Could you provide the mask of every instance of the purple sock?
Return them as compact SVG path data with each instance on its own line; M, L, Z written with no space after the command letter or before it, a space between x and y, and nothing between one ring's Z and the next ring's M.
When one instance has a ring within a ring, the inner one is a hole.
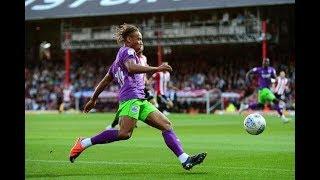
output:
M257 109L258 105L257 103L251 103L249 106L249 108L253 110Z
M110 130L106 130L95 136L91 138L91 141L93 145L96 144L104 144L109 143L120 140L118 138L118 134L119 130L115 130L111 129Z
M274 104L273 107L278 113L281 117L283 113L282 114L282 110L279 106L279 104Z
M178 139L173 131L174 130L170 130L166 131L163 131L162 134L164 138L165 142L169 148L173 151L176 156L178 157L182 154L184 153L182 146L179 139Z

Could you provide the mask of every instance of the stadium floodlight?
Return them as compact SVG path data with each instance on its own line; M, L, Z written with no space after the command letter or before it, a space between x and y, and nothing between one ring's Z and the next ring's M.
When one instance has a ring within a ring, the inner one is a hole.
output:
M50 48L51 47L51 43L49 43L45 41L41 43L40 46L41 48L46 49Z

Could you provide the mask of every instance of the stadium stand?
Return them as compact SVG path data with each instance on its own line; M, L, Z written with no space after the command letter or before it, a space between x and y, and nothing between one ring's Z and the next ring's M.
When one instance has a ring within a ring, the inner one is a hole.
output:
M268 56L277 71L285 70L289 79L290 92L288 94L287 109L294 109L295 95L294 41L288 37L292 37L293 17L288 14L293 11L292 0L274 1L242 1L243 5L237 1L230 1L228 9L218 2L210 3L211 9L205 8L208 4L204 1L199 3L197 8L186 7L189 11L176 11L172 3L169 9L160 1L134 1L142 9L130 9L127 1L117 5L103 4L102 0L98 9L85 1L75 4L81 1L69 1L63 4L50 4L37 4L31 1L26 4L26 26L29 30L26 42L25 93L25 110L53 110L58 108L58 100L63 94L65 73L64 50L68 47L72 50L71 54L70 79L72 83L70 107L81 110L86 99L80 93L92 91L114 58L115 51L118 46L113 39L113 35L116 25L123 22L137 24L143 32L145 51L150 65L157 65L157 47L160 39L163 50L163 59L171 64L174 70L171 76L172 83L181 90L177 92L177 106L174 111L179 112L185 112L191 108L198 107L199 112L205 112L206 102L190 101L179 97L185 97L186 92L200 92L218 89L223 93L235 93L241 96L246 89L245 74L251 67L261 65L261 27L262 19L266 19L268 26ZM102 99L97 107L97 111L112 111L117 107L116 98L112 94L119 89L115 86L111 86L106 90L112 98ZM52 42L50 60L39 59L39 44L44 41ZM231 101L238 108L240 103L238 98L225 98L218 108L225 109ZM77 11L64 11L67 4L72 8L82 7L80 14L72 14ZM150 6L158 4L158 12L152 14L147 10L153 7ZM66 32L71 33L71 40L67 45L64 37ZM133 17L127 15L130 11L141 12ZM101 6L111 11L101 11ZM179 1L181 7L186 5ZM60 13L62 17L55 17ZM272 5L267 8L263 5ZM164 14L164 9L168 10Z

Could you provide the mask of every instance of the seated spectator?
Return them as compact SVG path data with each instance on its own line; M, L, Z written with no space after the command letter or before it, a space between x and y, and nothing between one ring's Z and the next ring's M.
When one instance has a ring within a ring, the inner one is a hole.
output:
M221 20L220 21L220 25L229 25L229 13L225 12L223 15Z
M243 25L245 20L245 17L240 13L239 12L236 18L237 25Z

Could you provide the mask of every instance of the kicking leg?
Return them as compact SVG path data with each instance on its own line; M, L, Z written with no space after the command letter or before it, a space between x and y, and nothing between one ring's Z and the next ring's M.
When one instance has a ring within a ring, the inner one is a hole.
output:
M264 104L262 103L252 103L247 107L250 109L254 110L258 109L262 109L264 106Z
M248 105L241 105L239 111L240 115L244 110L250 109L254 110L263 108L263 105L265 104L259 103L252 103Z
M162 135L166 144L171 150L178 158L182 164L183 168L187 170L189 170L194 166L198 164L203 163L202 162L206 156L207 153L202 153L192 156L190 156L184 152L183 148L180 141L177 137L172 128L171 123L167 117L163 115L160 111L155 111L151 113L150 113L147 118L146 123L151 126L162 131Z
M289 121L289 119L285 117L283 113L283 109L281 108L280 108L279 104L279 100L277 99L275 99L271 102L273 102L273 107L277 112L281 118L283 122L284 123L290 122Z
M151 103L157 108L159 107L159 105L157 101L157 99L158 98L154 97L148 101Z

